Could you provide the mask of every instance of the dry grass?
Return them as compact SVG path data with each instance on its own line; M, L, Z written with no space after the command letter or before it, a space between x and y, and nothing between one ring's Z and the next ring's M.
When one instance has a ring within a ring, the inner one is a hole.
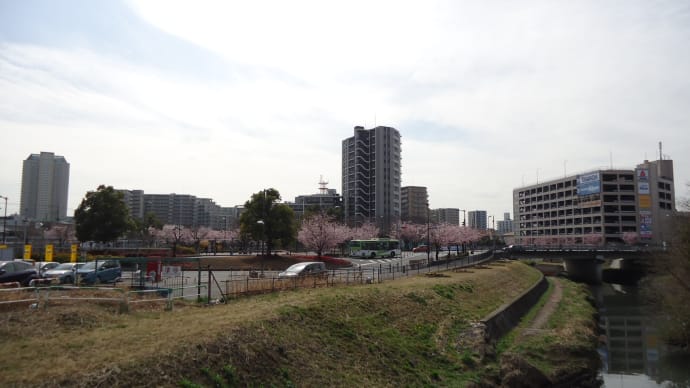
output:
M385 314L386 329L414 336L423 326L442 336L460 323L477 320L520 293L537 280L540 274L526 266L513 263L470 272L447 272L448 277L413 277L386 283L354 287L322 288L276 293L234 300L230 304L205 307L190 303L177 303L173 312L163 312L158 305L152 311L141 305L131 314L117 314L118 306L108 303L85 303L56 306L45 309L26 309L0 313L0 368L3 372L0 385L25 386L50 386L56 383L89 386L94 380L125 385L145 386L146 369L161 371L154 385L177 385L184 376L197 376L203 362L214 363L209 356L215 354L242 367L240 372L262 381L271 381L276 370L262 370L262 362L268 365L281 358L272 353L282 347L274 344L287 342L298 347L293 352L303 352L301 363L283 365L293 381L325 383L329 385L392 381L384 372L377 372L363 380L359 373L383 368L384 361L360 359L347 340L353 333L345 333L345 339L336 335L333 328L319 326L319 320L303 332L296 332L300 314L286 313L286 308L298 311L324 311L327 317L338 317L343 322L366 320L371 315ZM314 334L331 337L334 355L321 354L318 361L312 358L325 346L317 339L309 339ZM369 335L365 324L354 335ZM372 334L375 345L385 348L386 344L375 341L376 335ZM245 367L242 360L257 359ZM341 376L340 384L332 381L333 376ZM447 341L435 341L447 347ZM37 367L54 364L55 368ZM304 362L314 364L304 369Z

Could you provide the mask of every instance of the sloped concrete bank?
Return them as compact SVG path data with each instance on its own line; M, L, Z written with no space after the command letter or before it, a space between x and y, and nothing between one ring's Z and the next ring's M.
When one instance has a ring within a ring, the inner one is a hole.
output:
M503 305L480 321L484 325L485 335L485 342L488 344L493 344L519 324L521 318L533 307L548 288L548 282L543 274L539 281L533 286L514 299L514 300Z

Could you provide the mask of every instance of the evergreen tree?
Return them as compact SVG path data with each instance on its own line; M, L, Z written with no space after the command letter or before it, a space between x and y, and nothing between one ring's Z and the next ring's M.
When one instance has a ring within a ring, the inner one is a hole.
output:
M288 247L295 239L296 231L295 218L294 213L288 205L280 203L281 198L279 192L272 188L253 194L250 200L245 203L245 210L240 217L240 231L243 236L249 235L256 241L261 241L265 243L268 255L277 244Z
M88 192L75 212L74 217L76 228L76 237L80 242L93 241L104 243L113 241L122 236L131 229L132 225L128 209L123 199L123 194L114 190L113 186L100 185L97 190Z

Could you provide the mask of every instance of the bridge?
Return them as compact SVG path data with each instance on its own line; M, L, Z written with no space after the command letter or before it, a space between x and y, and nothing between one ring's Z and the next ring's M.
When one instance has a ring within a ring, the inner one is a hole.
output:
M627 247L598 247L594 248L584 247L564 247L560 248L550 247L535 247L519 246L521 247L508 248L502 251L502 257L507 258L551 258L574 259L595 259L599 257L610 258L643 259L651 259L656 255L665 251L663 248L654 248L646 247L643 249L639 249Z
M590 283L601 283L603 278L603 265L606 260L621 259L619 270L625 270L640 271L644 265L640 265L665 252L663 248L651 248L647 247L643 249L627 247L562 247L558 248L552 247L517 246L503 250L500 257L514 259L539 259L552 260L556 259L563 260L565 269L570 278Z

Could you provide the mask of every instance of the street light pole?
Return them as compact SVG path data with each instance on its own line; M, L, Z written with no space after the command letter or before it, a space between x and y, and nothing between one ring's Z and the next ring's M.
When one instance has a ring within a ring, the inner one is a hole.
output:
M430 258L430 248L431 250L430 241L430 211L428 201L427 204L427 265L429 264Z
M259 220L258 219L257 224L260 224L262 227L262 234L261 249L261 253L262 257L264 254L265 236L265 224L264 220Z
M492 226L490 230L490 236L492 243L493 248L495 248L495 241L493 231L494 233L495 227L494 229L495 223L495 216L493 215L488 216L488 218L492 220Z

